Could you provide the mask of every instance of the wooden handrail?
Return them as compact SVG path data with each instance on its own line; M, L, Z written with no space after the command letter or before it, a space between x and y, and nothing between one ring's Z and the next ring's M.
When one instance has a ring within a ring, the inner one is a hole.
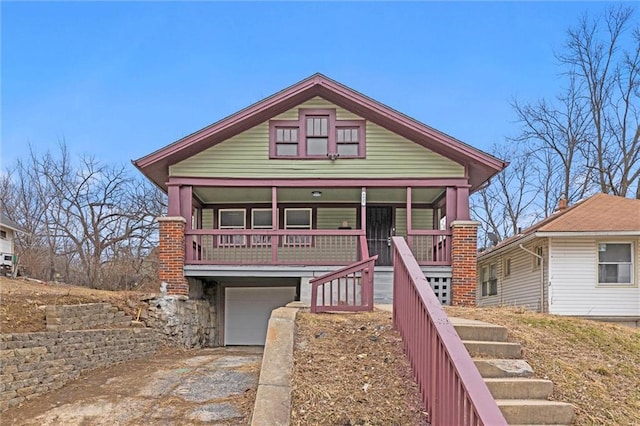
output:
M310 279L309 282L311 284L322 281L330 281L341 277L346 274L360 270L362 266L372 261L376 261L379 255L376 255L359 261L330 272L321 276Z
M405 352L410 362L420 389L423 401L430 417L431 425L481 425L500 426L507 425L506 421L464 345L451 323L404 239L400 237L393 237L394 252L393 309L394 326L402 336Z
M375 255L338 269L318 277L313 278L308 282L312 285L311 296L311 312L342 311L373 311L373 275L375 262L379 256ZM340 304L340 298L344 290L345 302L348 302L349 288L349 281L351 281L353 303ZM360 281L361 292L359 304L356 298L356 281ZM322 304L318 305L318 288L322 286L323 290ZM329 303L327 304L325 298L325 285L329 284ZM334 303L334 289L337 293L337 298L338 304Z

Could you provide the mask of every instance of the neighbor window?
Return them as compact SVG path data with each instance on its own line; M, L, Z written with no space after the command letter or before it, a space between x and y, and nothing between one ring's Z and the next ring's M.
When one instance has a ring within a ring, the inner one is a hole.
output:
M542 264L542 260L541 257L543 257L543 247L541 246L539 246L535 248L535 252L537 255L538 256L534 256L533 263L534 261L534 266L535 268L539 268Z
M7 239L7 235L6 231L2 230L0 232L0 238L3 239Z
M252 225L252 229L260 230L261 229L272 229L272 209L251 209ZM267 235L253 235L251 241L251 245L271 245L271 236Z
M312 209L308 208L292 208L290 209L285 209L284 214L284 224L286 230L312 230ZM307 245L311 244L311 236L307 235L287 235L285 240L287 245Z
M506 258L504 261L503 269L504 271L504 276L507 277L511 275L511 258Z
M218 228L222 230L225 229L240 229L244 230L246 227L246 209L220 209L218 212ZM224 246L243 245L247 243L244 235L219 235L219 244Z
M633 251L631 243L598 243L598 284L633 284Z
M488 296L497 295L497 268L496 264L490 264L482 267L482 276L481 293L483 297Z
M298 120L273 120L269 121L270 131L270 157L275 158L285 158L289 157L314 159L365 158L365 120L337 120L335 109L298 109Z

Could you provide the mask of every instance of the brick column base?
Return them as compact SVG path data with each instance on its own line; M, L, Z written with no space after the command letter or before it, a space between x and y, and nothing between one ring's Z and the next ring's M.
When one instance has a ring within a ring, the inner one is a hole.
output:
M453 221L451 225L452 233L451 244L452 250L451 254L452 268L452 297L451 301L452 305L471 306L476 306L477 268L477 234L478 222L472 221L461 221Z
M172 216L170 217L160 217L157 219L159 224L159 279L162 286L166 285L166 289L167 295L176 295L189 296L189 285L187 280L184 275L185 247L185 235L184 235L186 220L180 216Z

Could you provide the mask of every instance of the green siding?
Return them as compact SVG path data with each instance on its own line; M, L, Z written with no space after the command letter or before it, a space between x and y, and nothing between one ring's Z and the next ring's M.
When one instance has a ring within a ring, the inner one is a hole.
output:
M213 209L203 209L202 212L202 229L212 229L213 227L214 220L213 219Z
M348 221L349 226L354 229L356 228L356 218L357 213L355 208L318 208L317 213L317 229L338 229L344 221Z
M412 211L412 228L416 230L429 230L433 229L432 223L433 213L431 209L414 209ZM396 235L403 236L407 236L407 231L406 222L407 216L405 208L396 208L395 213Z
M464 177L464 169L461 165L372 123L367 122L367 150L366 159L313 160L269 159L268 138L268 122L259 125L170 167L170 175L190 177L258 178L267 176L277 178L333 177L358 178ZM315 98L278 116L277 119L296 119L298 107L317 108L336 107L338 119L357 119L358 117L319 98Z

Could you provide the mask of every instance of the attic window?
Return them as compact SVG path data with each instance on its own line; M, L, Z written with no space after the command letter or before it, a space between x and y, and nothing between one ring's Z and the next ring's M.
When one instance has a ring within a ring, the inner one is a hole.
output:
M298 120L273 120L269 121L270 153L270 158L295 158L316 159L361 158L365 158L365 120L336 120L336 109L298 109Z

